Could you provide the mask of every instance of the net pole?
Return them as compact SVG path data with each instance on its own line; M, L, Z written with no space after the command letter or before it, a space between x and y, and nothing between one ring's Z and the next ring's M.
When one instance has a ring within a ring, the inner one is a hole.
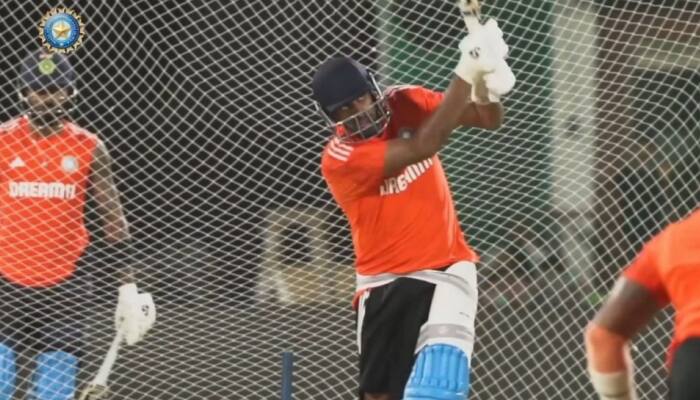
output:
M293 388L293 352L283 352L282 357L282 377L281 396L281 400L292 400Z

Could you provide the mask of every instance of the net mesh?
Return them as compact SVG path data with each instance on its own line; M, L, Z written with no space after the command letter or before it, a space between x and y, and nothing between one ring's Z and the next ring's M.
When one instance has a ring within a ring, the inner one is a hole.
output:
M355 399L357 367L353 313L349 305L353 290L353 254L346 223L322 182L318 165L327 134L309 99L312 70L335 53L353 56L377 72L381 85L418 84L437 90L445 89L458 56L456 43L466 33L455 3L442 0L404 1L210 1L30 2L9 0L0 5L7 27L0 49L0 116L6 121L24 112L14 93L19 61L38 46L37 27L43 13L58 5L73 7L87 23L84 45L70 57L80 75L80 93L72 116L77 124L100 135L113 157L113 171L135 243L141 289L154 294L159 319L146 341L123 349L109 380L114 399L198 398L205 399L279 399L282 351L295 353L295 399ZM519 82L505 101L506 124L496 133L465 129L456 132L441 154L465 232L482 257L472 395L474 399L594 399L585 371L581 331L616 277L647 238L669 222L683 217L698 204L700 133L698 122L700 46L700 3L695 1L589 0L535 1L489 0L482 13L498 19L511 49L510 62ZM93 239L81 265L89 290L81 309L85 318L80 383L94 376L112 337L117 278L103 251L106 247L95 206L88 203L86 222ZM665 314L636 341L637 380L642 399L657 399L665 396L663 357L671 330L670 314ZM16 398L22 398L31 385L32 353L20 354Z

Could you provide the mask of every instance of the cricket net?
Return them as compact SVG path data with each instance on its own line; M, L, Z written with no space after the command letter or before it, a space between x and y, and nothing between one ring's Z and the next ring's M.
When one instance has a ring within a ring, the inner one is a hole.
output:
M38 47L37 28L42 15L55 5L71 6L87 24L83 46L69 56L79 72L79 96L72 116L77 124L100 135L114 159L113 169L135 243L141 288L154 294L159 318L149 337L137 346L124 348L109 380L114 399L279 399L281 352L294 352L295 399L355 399L357 368L353 313L350 304L353 291L353 253L347 225L321 179L318 161L328 135L310 100L311 73L326 58L337 53L353 56L376 72L381 85L418 84L437 90L445 89L458 58L457 43L466 32L456 5L449 0L393 1L205 1L33 2L10 0L0 4L7 30L0 46L0 114L5 121L23 112L14 88L19 60ZM441 154L465 233L482 256L477 340L472 375L472 399L594 399L586 375L581 331L618 274L649 236L699 204L700 134L697 111L700 98L700 5L697 1L595 0L487 0L481 12L499 21L511 50L509 62L519 82L505 101L505 125L495 133L466 128L456 133ZM88 207L87 222L95 236L84 266L92 286L80 382L93 376L111 339L117 280L99 251L104 245L95 213ZM637 380L642 399L662 399L666 390L662 365L670 331L670 315L665 315L637 340ZM30 385L30 354L17 382L19 397Z

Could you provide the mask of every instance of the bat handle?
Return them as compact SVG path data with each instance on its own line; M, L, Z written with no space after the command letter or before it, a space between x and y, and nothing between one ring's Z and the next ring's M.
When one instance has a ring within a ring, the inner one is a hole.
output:
M464 15L463 18L468 31L471 33L473 33L479 30L482 26L478 17L475 16L470 14L471 15Z
M459 0L458 4L464 20L466 26L469 32L472 33L476 32L477 30L481 28L481 20L480 9L481 5L479 0Z
M122 341L124 337L124 333L123 329L119 329L116 334L113 340L102 364L99 369L97 374L91 384L106 386L107 381L110 373L115 362L117 358L119 349Z

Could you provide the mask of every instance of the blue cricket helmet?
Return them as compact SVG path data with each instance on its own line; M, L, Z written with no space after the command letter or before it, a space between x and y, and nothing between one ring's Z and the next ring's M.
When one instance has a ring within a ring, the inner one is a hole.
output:
M350 58L345 56L337 56L329 59L320 66L314 75L312 85L314 99L319 103L323 110L330 114L339 108L351 102L362 95L375 89L372 84L372 80L367 68Z
M343 124L349 136L359 135L364 139L378 134L385 128L389 121L390 113L382 92L376 82L373 75L365 66L346 56L334 56L322 63L314 74L312 81L313 98L316 102L320 113L331 127ZM367 93L371 94L375 102L370 110L359 113L343 121L334 121L332 115L337 110Z
M56 88L67 89L71 95L75 94L77 75L66 55L57 53L50 53L40 50L31 54L22 61L19 73L19 89L22 90L28 89L33 90L51 90Z
M32 53L23 60L18 71L17 89L19 97L26 106L26 112L35 125L40 126L54 125L67 116L72 104L71 100L78 94L76 85L77 75L65 54L51 53L41 50ZM61 89L65 90L67 95L60 103L50 104L32 104L27 97L28 92L45 92L54 93Z

